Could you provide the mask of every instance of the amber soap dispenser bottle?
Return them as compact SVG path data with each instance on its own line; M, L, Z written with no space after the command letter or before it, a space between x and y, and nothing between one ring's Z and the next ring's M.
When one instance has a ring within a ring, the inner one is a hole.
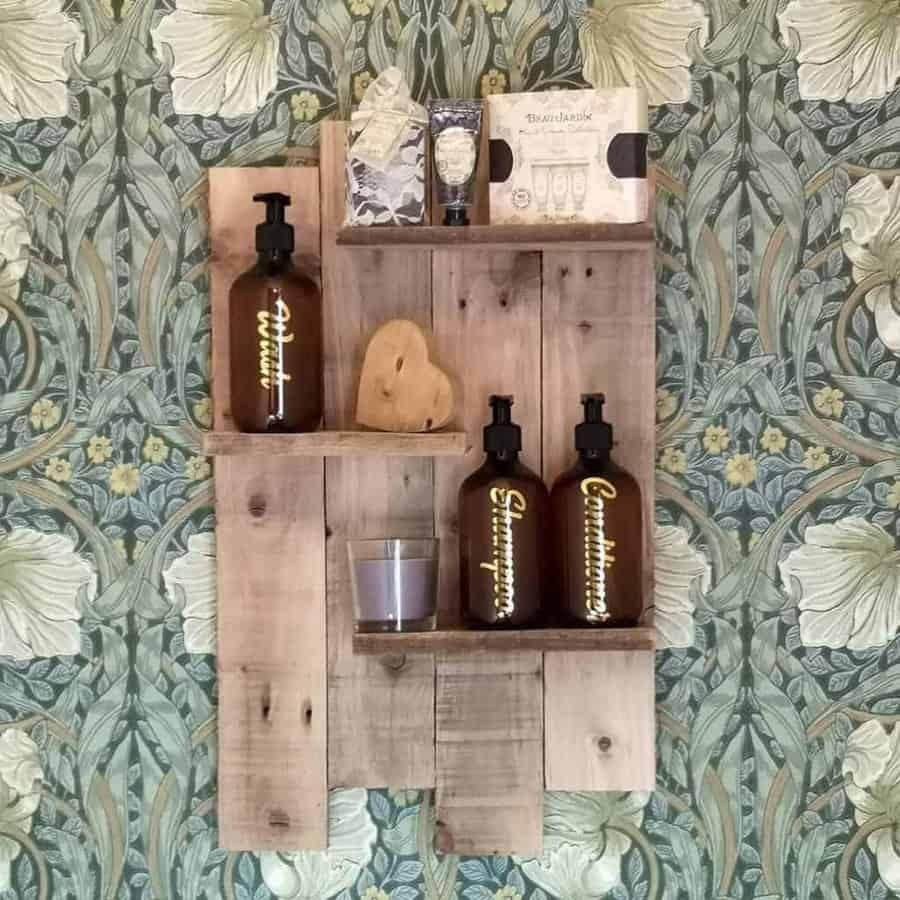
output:
M285 219L285 208L290 205L290 197L279 192L254 195L254 200L266 204L266 220L256 227L257 263L235 280L229 296L231 411L236 427L243 432L286 432L313 431L320 426L323 413L323 346L322 295L313 274L295 266L292 257L294 246L294 229Z
M540 612L544 586L544 559L541 533L549 511L547 490L541 478L519 461L522 429L511 420L512 397L492 396L489 401L493 411L492 422L484 428L485 463L462 483L459 494L461 602L463 616L470 627L513 628L536 624Z
M635 479L611 460L612 426L603 420L604 394L587 394L582 397L584 421L575 427L575 445L579 455L576 464L557 479L551 492L551 508L555 534L556 580L560 616L566 624L577 626L625 626L637 624L642 614L642 510L640 489Z

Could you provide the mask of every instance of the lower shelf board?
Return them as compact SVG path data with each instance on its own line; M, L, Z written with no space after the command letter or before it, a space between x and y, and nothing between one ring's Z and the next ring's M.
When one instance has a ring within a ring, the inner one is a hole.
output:
M519 630L478 630L459 628L440 628L434 631L412 632L379 632L355 633L353 637L353 653L363 655L460 652L508 652L613 651L654 650L656 645L656 632L653 626L640 625L626 628L554 628Z
M399 433L370 431L322 431L302 433L271 433L255 434L232 431L207 432L204 436L204 453L211 455L268 455L323 456L355 456L372 455L417 457L440 456L463 456L467 449L467 437L465 432Z

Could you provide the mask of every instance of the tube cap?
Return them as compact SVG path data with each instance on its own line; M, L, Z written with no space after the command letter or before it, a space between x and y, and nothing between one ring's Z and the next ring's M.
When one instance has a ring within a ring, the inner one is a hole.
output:
M465 207L457 207L445 206L444 226L468 226L470 223Z
M606 399L604 394L600 393L582 395L581 400L584 407L584 421L575 427L575 446L577 451L607 451L612 448L613 440L613 430L611 425L603 420L603 406Z
M253 196L254 201L266 204L266 221L256 226L256 252L283 251L290 253L294 251L294 227L285 221L285 207L292 205L290 196L276 192L270 193L260 193Z
M491 424L484 428L483 436L485 452L495 453L504 452L519 452L522 446L520 426L512 422L511 413L513 402L513 396L492 395L489 401L493 415Z

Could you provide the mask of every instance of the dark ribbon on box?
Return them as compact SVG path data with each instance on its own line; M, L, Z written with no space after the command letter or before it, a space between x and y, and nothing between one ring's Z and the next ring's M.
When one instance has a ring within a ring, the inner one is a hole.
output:
M648 135L644 132L623 132L615 135L607 147L607 163L611 174L618 178L647 178L647 149ZM500 139L490 139L489 144L489 180L493 183L503 183L510 177L513 167L513 153L507 141Z

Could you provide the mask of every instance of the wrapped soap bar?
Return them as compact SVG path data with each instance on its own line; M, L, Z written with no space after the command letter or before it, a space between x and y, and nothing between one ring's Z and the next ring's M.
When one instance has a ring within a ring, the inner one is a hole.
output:
M347 200L347 225L407 225L422 224L425 217L425 163L427 112L424 107L414 101L399 69L393 66L381 73L368 87L358 109L352 115L348 131L346 162Z
M646 92L638 87L538 92L489 96L490 216L491 224L534 224L554 222L639 222L647 217L648 192L646 159L648 116Z

